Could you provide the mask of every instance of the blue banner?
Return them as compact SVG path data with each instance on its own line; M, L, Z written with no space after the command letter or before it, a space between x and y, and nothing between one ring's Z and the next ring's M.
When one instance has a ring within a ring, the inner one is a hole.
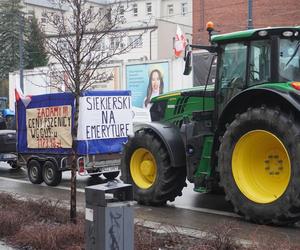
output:
M75 99L73 94L69 93L54 93L52 94L41 95L26 97L22 97L17 100L17 128L18 142L17 149L19 153L28 154L70 154L72 150L72 143L70 144L69 139L59 139L59 131L69 129L70 136L74 126ZM78 155L117 153L122 151L123 146L128 137L124 132L126 127L128 131L129 123L132 128L131 115L131 91L86 91L80 99L91 96L96 98L97 101L101 97L111 101L110 105L105 108L109 109L120 108L120 110L114 111L119 117L124 105L127 110L127 116L130 121L125 127L117 124L110 124L104 125L106 130L98 131L98 127L102 124L93 124L92 128L89 132L95 136L86 140L77 140L77 151ZM99 120L97 116L101 117L102 107L99 103L95 102L95 114L94 118ZM110 121L111 123L118 120L118 117L113 117ZM66 116L68 110L69 120ZM124 98L122 107L120 104ZM108 136L105 139L104 135Z

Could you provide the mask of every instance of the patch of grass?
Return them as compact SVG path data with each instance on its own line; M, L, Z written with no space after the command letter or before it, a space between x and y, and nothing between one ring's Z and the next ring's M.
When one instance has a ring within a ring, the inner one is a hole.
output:
M42 249L46 250L61 249L84 249L84 237L83 239L84 231L83 222L81 221L75 225L70 223L62 225L42 224L37 224L25 226L16 234L9 240L19 247L27 247L29 246L34 249Z
M29 200L21 200L9 194L4 193L0 193L0 237L17 249L58 250L80 250L85 248L85 242L84 235L85 225L84 214L78 212L77 225L74 224L69 221L69 210L62 206L60 203L42 199L37 201ZM180 234L175 226L169 225L159 225L154 228L147 228L141 223L136 223L134 230L134 245L136 250L166 250L170 249L175 250L241 250L246 248L234 240L234 236L239 229L237 225L230 224L223 222L209 230L205 237L198 238ZM255 241L263 236L258 232L254 232L251 248L256 250L265 249L280 249L292 250L297 249L290 244L289 239L284 237L274 239L269 237L264 240Z
M14 233L19 231L23 223L24 218L14 211L5 210L1 210L0 213L0 237L2 238L8 236L15 234Z
M262 249L269 250L275 249L290 250L299 250L300 248L299 246L297 246L293 245L288 235L279 232L270 228L266 228L265 226L261 226L251 233L252 243L253 249L258 249L258 250Z

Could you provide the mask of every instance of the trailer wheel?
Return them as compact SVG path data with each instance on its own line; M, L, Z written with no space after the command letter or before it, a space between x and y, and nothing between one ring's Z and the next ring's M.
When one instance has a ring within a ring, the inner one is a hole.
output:
M44 182L49 186L56 186L60 184L62 177L62 172L58 170L56 164L51 161L46 161L43 166L43 172L42 170Z
M165 203L169 200L172 201L179 195L181 195L182 190L185 185L186 175L186 171L184 167L180 168L174 168L170 166L170 158L164 144L151 133L142 130L136 132L134 137L130 138L124 149L121 167L122 168L121 172L122 174L121 178L124 182L133 184L134 195L134 199L138 201L139 203L149 205L161 205Z
M8 163L11 167L12 168L16 170L18 170L22 167L16 163L18 162L16 161L9 161Z
M34 184L39 184L43 182L42 172L42 168L40 162L36 160L32 159L27 163L28 175L30 181Z
M220 148L219 166L221 183L224 188L227 199L231 201L236 211L242 213L249 220L264 224L274 224L281 225L294 223L300 219L300 153L300 126L298 122L294 121L293 117L272 108L261 107L250 109L241 115L237 115L235 120L231 123L224 134Z
M104 177L109 180L113 180L114 179L119 175L119 171L114 171L116 172L103 173Z

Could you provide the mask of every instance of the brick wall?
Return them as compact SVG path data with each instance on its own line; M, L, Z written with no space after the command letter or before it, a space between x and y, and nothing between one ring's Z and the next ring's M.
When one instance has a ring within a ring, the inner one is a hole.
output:
M208 44L208 37L206 29L206 23L211 20L215 25L215 30L224 33L247 29L248 21L247 22L248 12L248 0L193 0L193 43L202 44ZM253 0L253 24L254 28L273 26L289 26L300 25L300 0Z

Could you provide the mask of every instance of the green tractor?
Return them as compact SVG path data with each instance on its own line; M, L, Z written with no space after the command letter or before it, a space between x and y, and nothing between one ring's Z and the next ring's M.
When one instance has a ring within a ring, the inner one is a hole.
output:
M139 203L149 205L161 205L178 197L187 181L194 183L194 190L198 192L208 192L223 188L226 197L233 205L236 212L243 215L246 219L259 223L281 225L290 224L300 220L300 45L300 27L283 27L250 30L211 36L211 46L189 45L189 48L205 49L217 56L217 67L215 84L202 86L161 95L152 99L152 106L150 110L152 123L135 124L135 134L125 146L123 154L122 178L125 182L133 184L135 198ZM185 73L189 73L191 66L191 49L187 49Z

